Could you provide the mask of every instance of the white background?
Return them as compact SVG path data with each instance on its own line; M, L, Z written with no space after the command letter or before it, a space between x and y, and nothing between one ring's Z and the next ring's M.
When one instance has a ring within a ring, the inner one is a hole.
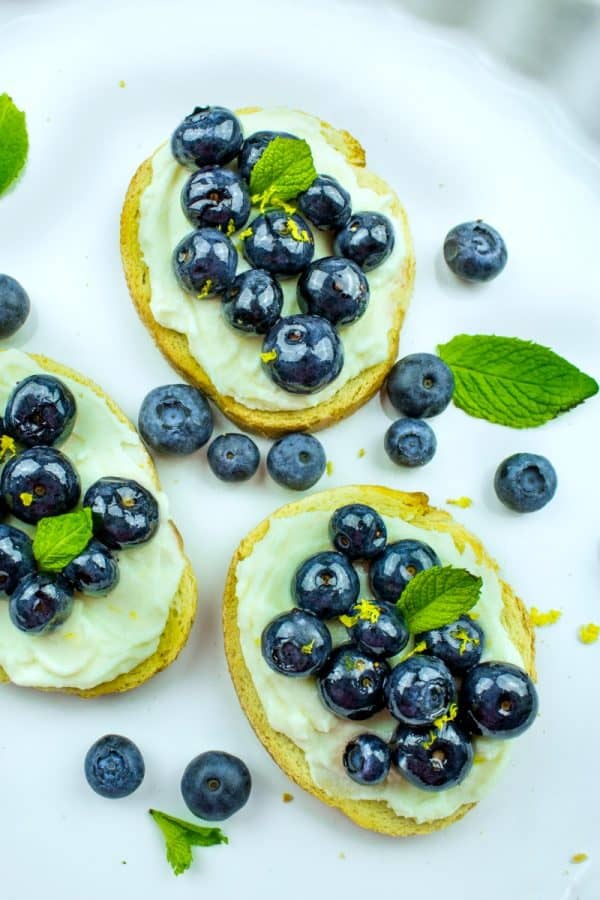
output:
M520 432L472 419L452 408L435 421L438 455L424 470L404 471L387 462L381 442L390 418L377 397L365 409L321 436L335 471L319 487L362 481L427 491L436 505L465 493L475 505L455 515L480 536L528 605L564 610L560 623L539 633L540 717L535 727L516 743L511 767L500 784L464 821L439 834L401 842L362 831L289 783L263 750L240 711L225 667L220 626L220 599L227 563L237 542L260 518L292 496L260 475L247 485L225 486L210 476L203 451L187 460L159 460L159 469L200 582L200 610L189 644L173 667L131 695L88 702L9 687L0 689L0 831L2 896L98 900L108 897L311 898L393 895L453 899L479 895L491 900L596 900L600 896L597 770L600 739L597 691L600 645L584 646L575 637L580 623L599 620L598 458L599 400L594 400L540 429ZM414 299L402 334L402 352L427 351L461 331L521 336L550 346L594 376L600 376L599 155L539 87L489 61L457 31L445 31L402 14L391 3L247 2L75 2L0 2L0 84L27 113L32 150L23 180L0 201L0 270L19 278L31 295L34 313L15 343L48 354L96 379L134 419L148 389L176 379L134 314L121 273L118 242L119 209L131 173L194 105L208 102L231 106L284 104L306 109L355 134L366 146L370 165L394 185L407 208L414 233L418 270ZM240 754L254 773L254 791L246 808L225 825L231 845L197 851L193 869L175 881L164 858L160 835L146 812L149 805L185 816L178 786L184 766L197 753L214 747ZM483 288L456 282L440 261L442 239L452 224L482 216L504 233L510 263L500 278ZM140 790L125 801L109 802L94 795L84 783L81 762L90 743L108 730L130 735L146 755L147 776ZM508 513L493 496L494 469L507 454L522 450L546 453L558 470L559 488L551 505L530 517ZM569 866L571 854L586 851L591 859L585 866ZM289 789L295 801L281 802Z

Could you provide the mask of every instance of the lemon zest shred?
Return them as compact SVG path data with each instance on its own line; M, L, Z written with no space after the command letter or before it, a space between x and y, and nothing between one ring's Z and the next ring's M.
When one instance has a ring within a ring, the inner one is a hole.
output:
M230 218L228 221L225 232L226 236L231 237L234 233L236 229L235 228L235 222L233 218Z
M124 88L126 87L126 83L124 79L121 79L119 82L119 88Z
M529 611L530 620L535 627L541 627L554 624L561 618L562 612L555 609L551 609L546 612L541 611L535 607L531 607Z
M589 623L588 624L580 626L578 633L580 641L585 644L591 644L596 642L600 635L600 625Z
M212 287L212 283L213 285L212 279L207 279L200 292L196 295L198 299L204 299L210 294Z
M240 240L244 240L249 237L253 234L253 231L251 227L248 227L242 231L237 235Z
M129 613L129 617L133 620L137 620L138 616L137 612L135 610L131 610Z
M424 749L430 749L437 737L439 732L445 724L454 720L458 714L458 707L457 703L452 703L449 708L447 713L434 720L433 725L433 730L430 732L429 737L422 745Z
M472 611L470 611L464 614L472 620L475 621L480 618L480 614L476 612Z
M327 461L326 466L326 471L328 476L332 476L334 469L334 465L332 461Z
M353 615L343 615L339 617L339 621L344 625L349 628L355 625L359 620L368 621L373 625L377 622L381 614L380 608L372 601L366 598L362 598L353 605L352 609L356 611Z
M6 457L11 458L15 456L17 452L14 439L8 435L2 433L0 440L0 462L4 461Z
M480 644L480 640L476 637L472 637L463 629L459 628L449 634L450 636L455 638L461 642L459 650L459 655L463 655L466 651L469 644L476 646Z
M487 757L481 754L475 754L473 761L474 764L481 764L487 761Z
M313 639L308 643L304 645L300 648L302 653L306 655L310 655L311 654L314 647L315 640Z
M446 502L447 504L456 506L462 508L468 508L473 505L472 499L466 496L461 496L454 499L447 499Z
M277 359L278 355L276 350L272 348L272 350L265 352L260 353L260 358L263 363L267 363Z
M358 458L363 458L366 454L366 452L364 448L360 448L358 451L358 455L357 453Z
M588 854L583 852L572 855L570 862L574 864L579 864L584 862L588 860Z
M63 638L66 640L72 640L76 638L76 636L75 632L71 631L64 633Z
M301 242L307 242L311 239L308 232L306 229L301 229L293 218L289 217L286 222L287 231L294 240Z
M23 492L18 496L23 506L27 507L31 506L34 498L32 494L28 492Z
M427 649L426 641L422 641L417 643L413 648L407 655L402 658L402 662L418 653L422 652Z

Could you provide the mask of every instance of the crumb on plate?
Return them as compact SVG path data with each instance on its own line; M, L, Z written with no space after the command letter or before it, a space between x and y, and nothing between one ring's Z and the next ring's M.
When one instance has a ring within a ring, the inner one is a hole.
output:
M447 504L457 506L464 509L469 507L473 505L472 499L466 496L461 496L454 499L447 499L446 502Z
M585 862L588 858L588 854L583 852L572 855L570 862L574 864L579 864Z
M288 792L284 792L282 795L282 799L284 803L290 803L294 798L292 794Z

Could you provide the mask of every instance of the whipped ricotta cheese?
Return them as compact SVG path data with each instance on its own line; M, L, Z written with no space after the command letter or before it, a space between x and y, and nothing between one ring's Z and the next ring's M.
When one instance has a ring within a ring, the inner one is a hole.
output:
M312 554L331 548L328 532L329 512L311 511L294 516L271 518L267 534L254 546L252 554L238 564L237 575L238 621L243 655L271 727L284 734L303 750L314 782L333 797L384 801L400 816L413 817L419 822L436 820L450 815L463 804L475 802L485 793L507 763L510 742L483 738L475 740L475 764L462 784L438 793L424 791L410 784L392 769L386 782L373 786L359 786L346 775L342 761L344 749L349 741L364 731L374 732L388 741L395 727L395 720L385 711L361 723L337 718L320 701L314 679L292 679L278 674L268 667L261 655L260 637L265 626L275 617L291 607L290 581L295 568ZM501 622L503 604L499 579L491 567L477 560L471 547L459 552L450 535L422 529L399 519L384 516L390 542L406 538L422 540L434 549L444 565L462 566L483 578L483 588L476 609L486 640L483 659L501 659L523 667L521 656ZM335 646L347 639L345 629L336 623L331 630ZM361 582L361 596L371 597L363 568L357 567ZM408 653L408 649L390 661L392 665Z
M115 416L104 399L89 388L59 374L76 398L77 416L73 432L60 449L74 464L80 476L83 492L101 476L117 476L134 479L151 491L159 504L160 524L155 536L146 544L118 552L120 579L116 588L103 598L76 594L72 615L56 631L43 635L29 635L17 629L10 620L7 599L0 597L0 664L12 682L21 685L52 688L92 688L130 670L155 652L167 619L171 600L177 589L185 564L174 530L170 525L167 497L154 485L150 460L136 432ZM8 397L18 380L44 370L26 354L15 350L0 352L0 406L3 410ZM10 516L8 523L33 535L34 528Z
M393 252L383 264L367 274L370 287L370 301L366 312L356 323L338 328L344 350L344 367L334 382L315 394L296 395L279 388L263 370L260 361L262 338L235 331L225 322L218 297L199 300L182 290L176 282L170 261L176 244L193 229L181 210L180 191L191 173L173 159L168 142L152 157L152 180L142 195L140 207L139 242L149 273L151 292L151 311L157 323L186 335L191 354L203 368L220 394L231 397L248 407L265 410L297 410L310 407L330 399L350 380L366 369L385 360L389 351L388 336L396 306L391 287L407 254L402 220L393 212L394 196L391 192L382 195L360 183L360 173L325 138L318 119L289 109L279 108L241 114L240 118L246 135L259 130L287 131L305 139L310 145L317 171L334 177L351 193L353 211L371 210L382 212L395 223L395 246ZM296 296L296 277L281 281L284 293L283 316L299 312ZM311 228L315 239L315 258L332 255L332 239L330 234ZM240 242L233 237L239 254L238 273L249 267L242 254ZM254 207L251 219L258 213Z

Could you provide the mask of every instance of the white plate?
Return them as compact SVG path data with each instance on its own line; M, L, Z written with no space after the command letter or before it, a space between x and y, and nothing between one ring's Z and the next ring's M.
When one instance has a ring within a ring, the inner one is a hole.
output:
M597 749L600 744L597 691L600 645L585 647L576 638L578 624L599 619L598 462L599 402L592 401L540 429L521 432L486 424L451 408L434 423L440 450L428 468L407 473L385 459L381 440L388 421L379 399L322 436L335 471L320 487L362 481L427 491L436 505L465 493L475 504L457 515L481 537L527 604L564 609L561 622L539 634L540 714L536 727L516 743L511 767L494 791L464 821L439 834L401 842L366 833L293 786L294 802L281 802L290 785L256 740L237 704L223 658L219 606L226 565L239 538L266 513L291 497L262 476L249 485L227 488L208 474L204 453L187 461L160 461L160 471L200 580L201 608L189 645L171 669L131 695L91 703L6 687L0 691L0 837L3 851L2 896L102 900L108 896L225 898L414 896L450 900L479 895L489 900L595 900L598 896ZM215 102L230 106L284 104L309 110L354 133L366 146L371 166L395 186L409 211L419 264L416 290L402 339L402 352L428 350L461 331L515 335L540 341L598 377L600 335L598 226L600 219L598 150L584 141L541 88L485 59L458 31L443 31L374 2L186 2L128 4L120 0L66 4L24 0L2 6L0 83L27 112L32 151L23 181L0 201L0 268L20 279L30 292L36 312L17 343L60 359L100 382L134 418L146 390L175 378L133 312L119 266L118 223L123 193L136 166L196 103ZM189 758L210 747L241 754L255 775L249 806L226 825L230 846L196 851L195 867L174 885L157 830L145 811L150 806L185 815L177 784ZM506 236L511 259L503 276L479 290L459 284L439 260L443 236L453 223L482 216ZM82 781L82 759L91 741L110 730L135 738L146 756L147 777L140 791L118 804L97 798ZM560 475L557 497L543 512L521 518L499 506L491 485L499 460L520 449L549 455ZM586 851L591 859L585 866L569 866L571 854Z

